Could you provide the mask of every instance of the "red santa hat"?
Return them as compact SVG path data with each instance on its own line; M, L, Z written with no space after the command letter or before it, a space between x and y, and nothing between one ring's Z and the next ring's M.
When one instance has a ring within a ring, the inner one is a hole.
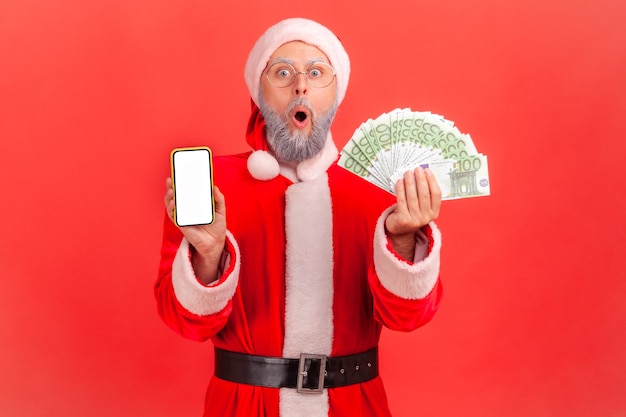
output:
M337 99L340 104L346 93L350 72L350 63L348 55L337 36L326 27L312 20L301 18L291 18L279 22L271 27L257 40L248 57L244 71L244 76L253 104L247 131L247 142L255 150L248 159L248 169L252 176L261 180L270 180L279 174L279 165L275 158L267 152L268 147L264 130L265 123L258 107L258 99L261 77L270 57L281 45L293 41L301 41L315 46L325 53L336 72L337 88ZM332 139L329 134L327 141Z

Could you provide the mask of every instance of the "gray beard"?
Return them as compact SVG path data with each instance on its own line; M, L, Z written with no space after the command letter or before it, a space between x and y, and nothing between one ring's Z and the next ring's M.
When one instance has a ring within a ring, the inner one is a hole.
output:
M324 146L338 106L337 99L329 110L319 115L315 114L309 101L305 98L296 98L289 104L285 115L281 115L264 101L262 92L259 92L259 108L265 120L268 145L277 160L284 163L299 162L306 160L318 154ZM310 110L312 127L310 134L306 134L298 130L291 134L287 121L293 108L300 105L306 107Z

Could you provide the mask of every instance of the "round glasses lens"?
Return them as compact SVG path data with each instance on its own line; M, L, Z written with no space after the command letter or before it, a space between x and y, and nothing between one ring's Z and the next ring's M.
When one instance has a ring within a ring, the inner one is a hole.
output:
M311 86L320 88L328 86L333 80L335 76L335 72L331 66L323 62L318 62L311 65L307 70L307 77L308 81Z
M285 87L291 84L295 78L296 72L294 68L290 64L279 62L270 66L266 72L266 76L271 84L278 87Z

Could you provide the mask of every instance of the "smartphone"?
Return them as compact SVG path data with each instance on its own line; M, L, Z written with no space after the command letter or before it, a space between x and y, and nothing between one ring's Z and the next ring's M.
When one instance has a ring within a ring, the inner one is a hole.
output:
M213 191L213 178L212 151L207 147L194 147L190 148L177 148L171 151L171 172L173 184L175 204L174 220L178 226L186 226L208 224L213 223L215 217Z

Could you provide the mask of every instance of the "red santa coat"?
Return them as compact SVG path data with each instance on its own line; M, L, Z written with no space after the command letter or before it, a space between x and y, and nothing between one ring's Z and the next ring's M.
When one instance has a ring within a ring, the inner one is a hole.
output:
M392 251L384 232L384 220L393 207L394 197L336 165L336 149L331 143L308 171L296 172L283 167L282 174L268 181L255 180L246 169L247 154L216 158L214 162L215 182L226 198L228 233L220 280L206 287L195 278L190 261L189 245L175 225L166 217L159 275L155 288L159 314L168 325L184 337L200 341L211 339L216 347L248 354L298 358L301 352L340 356L363 352L377 346L382 327L408 332L428 322L437 310L441 294L439 271L440 232L432 222L419 234L414 263L403 261ZM381 378L345 387L325 389L321 395L299 394L293 389L264 388L234 383L212 377L205 401L205 416L305 416L309 417L390 416Z

